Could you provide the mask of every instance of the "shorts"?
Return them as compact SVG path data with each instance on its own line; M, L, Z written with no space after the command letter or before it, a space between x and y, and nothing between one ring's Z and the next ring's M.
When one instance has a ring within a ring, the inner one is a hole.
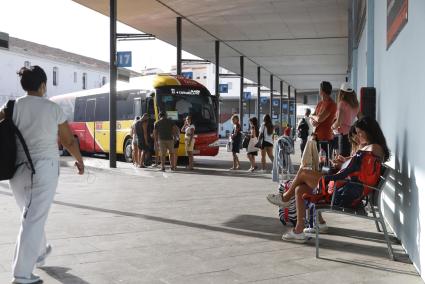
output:
M138 143L138 148L142 151L149 152L150 150L150 149L149 145L147 145L144 143Z
M257 156L258 155L258 151L253 151L255 152L248 152L247 155Z
M161 154L164 155L168 152L170 154L174 154L175 152L174 145L174 141L172 140L160 140L159 142L159 146Z
M195 140L193 137L190 144L189 143L190 138L189 140L189 138L185 138L185 146L186 152L193 152L194 148Z
M267 147L273 147L273 144L269 142L265 141L263 141L261 147L261 149L265 149Z

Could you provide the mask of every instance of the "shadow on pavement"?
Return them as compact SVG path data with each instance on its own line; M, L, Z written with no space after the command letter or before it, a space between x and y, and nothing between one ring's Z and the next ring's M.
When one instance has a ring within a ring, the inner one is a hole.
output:
M46 266L46 267L39 268L44 271L50 276L52 277L58 281L65 284L88 284L90 283L68 272L71 268L52 266Z
M288 229L280 224L277 217L275 218L252 215L241 215L223 224L223 226L211 225L167 218L138 213L115 210L59 201L54 201L54 204L88 210L148 220L158 222L193 228L230 234L260 239L268 240L276 242L282 242L281 238L281 234ZM387 259L387 248L383 246L377 246L361 244L350 241L344 241L326 238L332 235L327 235L321 235L320 242L320 248L340 252L347 252L351 253L377 257ZM397 259L401 260L407 256L402 249L398 249L397 253ZM310 237L305 245L314 248L315 246L314 238ZM0 191L0 194L11 196L9 192ZM312 255L314 254L312 249Z
M338 258L334 259L332 258L320 257L320 259L335 262L342 263L350 265L353 265L366 268L375 269L381 271L403 274L407 275L418 276L418 273L414 271L409 271L401 269L393 268L389 268L386 266L378 265L375 263L367 261L361 262L363 261L347 260L346 260Z

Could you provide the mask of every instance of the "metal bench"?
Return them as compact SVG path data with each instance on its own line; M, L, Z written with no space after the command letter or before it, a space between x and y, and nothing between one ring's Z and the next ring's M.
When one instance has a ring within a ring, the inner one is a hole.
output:
M376 227L378 232L383 232L387 244L389 257L391 260L395 260L393 251L386 226L385 221L382 214L381 207L381 195L383 191L384 185L386 181L389 171L383 164L380 180L376 187L372 187L368 186L368 188L373 189L372 193L368 197L368 202L367 206L371 209L369 213L365 210L367 208L362 208L359 210L349 208L345 208L333 206L335 195L336 190L332 197L331 204L317 204L315 209L316 211L315 217L316 245L316 258L319 258L319 226L318 217L319 213L326 212L347 215L366 219L375 221ZM356 183L349 180L343 180L349 183ZM379 225L380 223L382 227L382 231ZM370 212L373 215L369 215Z

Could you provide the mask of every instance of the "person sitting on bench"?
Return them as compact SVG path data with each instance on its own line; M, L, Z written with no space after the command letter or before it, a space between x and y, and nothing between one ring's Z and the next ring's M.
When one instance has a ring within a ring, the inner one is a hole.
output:
M300 169L292 183L290 189L282 195L280 194L271 194L267 196L268 201L273 204L282 207L288 207L290 198L295 195L297 210L297 224L295 228L282 236L282 239L290 241L303 242L307 241L304 233L305 205L304 194L312 194L323 174L319 172L304 169ZM381 159L381 162L386 162L390 156L390 152L387 146L385 137L377 121L370 117L365 116L356 122L354 126L356 131L356 134L360 147L359 151L367 151L372 153ZM319 223L325 224L323 218L319 218ZM345 164L349 164L350 159L346 159ZM342 169L345 166L341 165Z

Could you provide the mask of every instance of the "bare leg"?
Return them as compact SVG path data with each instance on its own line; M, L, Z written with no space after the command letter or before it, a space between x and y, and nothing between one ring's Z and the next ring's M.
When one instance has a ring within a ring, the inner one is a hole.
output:
M266 151L268 156L272 163L273 163L274 159L273 152L273 147L266 147Z
M255 168L255 157L253 155L249 154L247 154L247 156L250 162L250 170Z
M266 168L266 149L261 149L261 158L262 170L265 170Z
M141 152L140 166L144 165L144 164L146 153L143 149Z
M193 168L193 152L191 151L186 152L188 153L189 167L188 167L191 171Z
M306 209L304 201L302 197L304 193L312 193L312 188L311 188L304 184L305 185L300 185L296 187L295 194L296 203L297 219L297 224L295 228L294 227L294 232L298 234L303 232L303 231L305 224L305 217Z
M165 157L166 153L161 152L161 157L160 155L161 161L161 169L164 170L165 170Z
M287 202L293 195L294 197L296 187L302 185L306 185L311 189L316 187L319 181L323 174L319 172L314 171L305 169L300 169L297 174L292 183L288 191L283 194L282 199L283 201Z
M235 152L236 164L236 169L239 169L240 167L240 162L236 153Z

